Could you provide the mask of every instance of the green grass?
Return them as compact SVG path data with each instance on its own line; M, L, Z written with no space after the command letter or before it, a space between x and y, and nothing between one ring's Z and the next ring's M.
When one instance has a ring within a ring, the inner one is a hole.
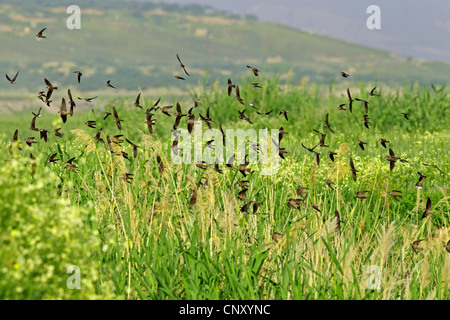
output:
M157 112L156 134L150 135L145 126L145 112L132 106L133 99L99 100L102 107L87 113L78 111L65 123L44 108L36 126L51 131L59 126L66 135L61 139L50 134L47 144L28 128L32 117L29 111L0 119L1 132L0 157L3 164L0 182L1 225L0 244L0 297L6 299L39 298L197 299L450 299L450 255L443 246L450 238L448 193L447 189L449 165L448 94L445 88L432 88L414 85L401 87L396 92L380 85L381 97L368 97L371 85L363 83L351 88L352 96L369 99L370 130L361 123L364 112L362 103L355 103L353 113L337 110L338 104L347 102L345 92L315 84L281 86L276 78L262 82L263 89L253 89L247 81L240 82L241 94L246 102L256 99L255 105L261 111L274 110L271 117L260 117L253 108L247 107L246 114L255 122L253 126L238 118L237 110L244 108L217 83L211 89L199 86L179 100L185 112L192 104L192 96L201 96L201 102L194 114L204 114L209 106L215 129L220 122L224 128L283 128L287 132L280 144L289 152L275 175L261 176L259 164L253 164L247 197L262 202L257 214L246 215L239 211L245 202L235 198L240 189L235 183L243 178L240 173L223 166L223 175L209 168L205 171L193 165L173 165L169 154L170 132L174 119ZM103 144L92 140L98 129L90 129L83 123L88 120L97 120L97 128L103 128L102 138L120 134L140 146L136 160L127 142L115 147L128 153L129 159L110 153ZM330 147L321 149L321 164L317 167L312 154L301 147L315 145L320 138L312 129L327 133L326 142ZM66 269L69 264L80 265L82 290L68 290ZM398 162L391 173L384 157L389 153L377 140L382 137L390 140L389 147L409 163ZM310 187L308 197L297 211L289 207L286 200L297 197L295 189L300 186ZM379 267L382 287L378 290L368 288L368 266ZM120 132L110 117L103 121L104 111L110 111L115 104L124 126ZM423 190L415 189L418 170L427 176ZM428 196L432 202L433 216L421 219ZM10 141L17 128L22 152L13 146L9 154ZM75 156L78 172L68 172L63 163ZM348 165L351 156L359 173L357 181L352 180ZM416 239L427 239L420 244L424 251L412 252L411 243ZM398 203L388 194L391 189L401 190L403 197ZM339 233L335 231L335 208L339 211L342 222ZM29 148L22 139L34 135L39 143ZM368 190L369 199L356 199L354 193L359 190ZM327 112L335 135L322 126ZM156 156L161 155L165 168L162 174L158 171ZM50 165L46 160L51 153L57 153L58 162ZM332 163L327 154L330 149L340 153ZM359 138L369 143L363 152L356 143ZM132 173L134 177L130 184L121 178L124 173ZM198 196L194 207L188 207L194 189ZM163 97L162 105L175 104L175 98ZM277 113L282 109L289 111L289 122ZM326 178L337 183L332 191L324 182ZM277 243L271 238L274 232L282 233L282 238ZM445 174L421 163L437 164ZM410 121L402 117L401 112L410 112ZM312 203L320 205L321 213L312 208ZM143 95L147 106L154 100ZM187 128L183 120L180 127Z

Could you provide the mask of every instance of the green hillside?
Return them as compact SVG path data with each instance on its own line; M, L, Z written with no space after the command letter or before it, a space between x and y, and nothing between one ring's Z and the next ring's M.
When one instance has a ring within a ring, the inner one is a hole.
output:
M239 17L198 6L159 5L152 3L113 1L78 1L81 11L81 30L69 30L66 26L67 17L66 9L71 3L64 1L21 1L0 2L0 36L2 43L0 54L0 69L2 73L13 74L20 69L20 74L13 93L9 92L11 85L5 80L0 82L0 91L12 95L26 91L33 93L45 89L44 76L62 87L77 86L78 91L93 91L106 88L105 83L109 78L119 88L132 91L152 88L197 85L198 81L219 79L223 84L228 77L240 79L249 75L246 65L256 65L262 72L261 76L281 75L281 82L289 78L296 82L305 76L312 81L327 82L340 79L340 71L344 70L352 74L348 81L370 81L375 80L388 83L417 81L421 83L447 83L450 78L450 65L438 62L428 62L397 58L391 53L343 42L270 23L259 22L252 17ZM183 73L175 57L178 52L191 75L186 83L175 79L174 75ZM48 27L45 33L47 39L36 40L35 34L44 27ZM81 70L83 74L81 85L77 85L75 70Z

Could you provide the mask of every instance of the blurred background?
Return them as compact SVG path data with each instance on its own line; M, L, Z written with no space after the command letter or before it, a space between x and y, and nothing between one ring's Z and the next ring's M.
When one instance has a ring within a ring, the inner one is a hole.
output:
M225 88L228 77L235 82L250 76L247 64L261 69L259 81L269 77L279 77L280 83L299 83L314 82L328 84L342 80L339 72L344 71L351 75L346 81L368 81L384 83L389 85L416 82L423 84L446 84L450 78L450 2L446 0L418 1L397 1L379 0L375 3L369 1L291 0L271 1L267 0L225 1L191 0L141 1L133 0L69 0L9 0L0 2L0 38L3 46L0 52L0 71L11 76L20 70L17 82L13 87L4 77L0 84L0 108L11 108L11 101L27 98L39 102L36 98L37 92L47 90L43 78L62 88L70 87L75 98L82 95L123 96L136 96L137 91L155 95L161 92L181 93L199 85ZM81 10L81 28L71 30L66 27L70 14L66 12L69 5L78 5ZM371 14L366 10L372 3L380 7L381 29L369 30L366 23ZM190 75L184 75L175 56L178 52ZM36 39L35 35L45 26L46 39ZM105 86L108 79L117 88L116 92ZM76 70L83 72L80 85L77 81ZM176 79L174 75L185 76L186 81Z

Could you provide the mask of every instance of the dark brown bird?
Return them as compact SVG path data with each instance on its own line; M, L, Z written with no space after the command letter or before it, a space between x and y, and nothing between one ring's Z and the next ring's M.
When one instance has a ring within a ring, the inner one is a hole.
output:
M102 119L105 120L111 115L113 114L109 112L105 112L105 117Z
M350 160L350 164L352 175L353 180L356 181L357 179L357 172L359 172L359 171L355 169L354 163L351 157Z
M315 158L317 166L321 165L320 164L320 153L319 153L315 151L312 152L315 154Z
M367 144L367 143L361 140L358 140L358 143L362 150L364 151L365 149L364 150L364 145Z
M249 202L245 204L245 205L241 207L240 212L244 213L245 214L250 214L251 212L250 213L249 209L252 203L252 201Z
M314 203L312 205L313 209L319 212L320 213L321 213L320 206Z
M61 129L61 128L58 128L54 129L54 135L60 138L61 138L65 135L64 134L59 132Z
M304 148L310 152L313 152L311 153L316 152L314 150L318 145L317 143L314 147L310 148L307 148L302 142L301 144Z
M47 37L43 35L43 33L46 29L47 28L43 28L43 29L39 31L36 35L36 38L45 38Z
M77 172L77 166L73 164L73 162L76 158L77 157L72 157L74 158L69 159L64 165L68 170L73 172Z
M337 153L332 151L328 151L329 156L332 161L334 162L334 158L335 160L334 156L336 156L337 154Z
M100 136L102 131L102 127L101 130L100 128L94 137L94 140L99 142L104 143L104 141Z
M32 120L31 123L30 127L29 129L33 131L39 131L39 129L35 127L36 120L37 116L35 115Z
M146 110L146 119L145 123L147 124L147 128L148 128L150 134L154 133L153 132L153 128L152 126L156 123L154 122L156 121L151 119L154 114L149 111L151 110L147 109Z
M132 146L133 150L133 154L134 158L137 158L138 147L139 149L140 147L133 143L129 140L126 137L126 141Z
M159 97L158 100L157 99L151 108L150 107L150 111L156 110L155 111L159 109L158 105L161 99L161 97Z
M57 163L55 162L60 160L59 159L55 159L55 158L57 154L58 153L55 153L51 154L47 160L48 163Z
M195 115L193 114L191 114L188 119L187 121L188 125L188 132L191 133L192 133L193 128L195 124Z
M431 210L431 201L429 197L427 199L426 207L424 212L422 216L422 219L426 218L429 215L434 215L434 214Z
M205 161L200 161L202 162L197 162L196 165L198 168L205 170L208 168L208 163Z
M40 139L44 139L44 140L47 144L47 135L49 131L45 129L39 129L40 135Z
M249 118L244 115L245 111L245 109L242 111L238 110L239 115L239 119L242 119L247 121L248 123L253 124L253 122L249 119L251 118Z
M71 107L76 107L76 105L72 97L70 89L68 89L69 105Z
M123 138L122 140L123 135L114 135L112 138L112 142L118 144L124 143L123 142Z
M184 80L186 79L180 76L176 75L175 74L175 78L180 80Z
M347 78L350 76L348 73L342 71L341 74L342 77Z
M364 125L367 129L369 129L369 125L370 121L368 120L370 120L368 115L363 115L363 121L362 121Z
M331 128L329 124L329 115L327 112L325 120L325 127L329 129L328 130L332 133L334 133L334 132Z
M11 79L6 73L6 77L7 79L10 83L11 84L15 84L16 82L17 77L19 73L19 71L17 71L17 72L13 78Z
M288 132L284 131L284 129L285 128L281 127L279 129L279 140L277 141L281 142L282 139L285 134L288 134Z
M297 195L303 198L304 200L306 197L309 193L309 188L305 187L298 187L296 190Z
M95 121L89 120L91 121L87 121L85 124L89 127L92 128L96 128L96 121Z
M253 210L253 214L256 214L258 210L259 207L262 203L258 201L252 201L253 207L252 206Z
M384 148L388 148L386 146L386 143L390 143L391 142L385 139L381 138L380 140L379 138L379 141Z
M269 110L271 111L261 113L257 111L257 115L258 114L262 116L269 117L271 112L274 110Z
M44 77L44 81L48 89L47 91L45 103L49 102L49 100L51 96L53 91L58 89L58 87L53 86L50 82L50 81L45 78Z
M107 86L112 88L115 89L116 89L116 87L112 85L111 85L110 81L112 80L108 80L106 83Z
M279 115L283 114L286 120L287 122L288 120L288 118L287 111L283 110L281 110L279 114Z
M128 183L132 183L130 182L134 179L133 178L134 175L130 173L124 173L122 177L123 180Z
M164 165L160 156L158 154L157 157L157 161L158 169L161 175L163 173L164 169Z
M352 112L352 104L354 100L352 99L351 94L349 88L347 88L347 93L349 104L349 111Z
M171 105L169 106L165 106L161 108L161 112L166 115L170 117L171 116L168 111L170 111L168 110L174 107Z
M417 172L419 176L419 180L416 184L415 187L418 189L422 189L423 187L423 183L425 178L428 178L424 175L423 175L419 172Z
M436 169L441 173L444 174L444 173L437 165L427 164L423 163L424 166L428 166L432 167Z
M72 72L75 73L79 76L77 76L78 83L80 83L82 74L80 71L76 71Z
M389 194L396 200L399 201L401 201L397 198L402 198L401 191L400 191L393 189L392 190Z
M345 110L343 111L347 110L343 107L347 104L341 104L338 106L338 110Z
M333 190L335 189L331 186L336 184L335 183L327 179L324 180L324 181L328 186L329 187Z
M426 240L424 239L418 239L420 240L415 240L411 245L412 248L415 254L419 253L416 251L419 250L423 251L423 248L418 247L420 246L420 242Z
M355 192L356 198L361 199L367 199L368 197L365 193L369 192L365 190L359 190L361 191L357 191L356 194Z
M189 76L189 73L186 71L185 66L181 61L178 54L176 54L176 56L180 64L180 66L186 74L187 75Z
M327 135L320 132L315 129L312 130L320 134L321 137L319 143L317 144L321 147L330 147L327 145L325 145L325 141L324 143L326 136Z
M18 129L16 129L13 136L13 139L10 146L9 151L11 152L12 150L11 149L13 145L18 149L21 150L23 149L20 147L20 142L18 140Z
M361 99L355 98L356 101L359 101L364 103L365 114L366 113L368 113L368 106L369 102L365 100Z
M73 107L70 107L69 112L67 112L66 103L64 98L62 98L62 100L59 113L60 113L62 119L64 123L67 121L67 115L72 115L73 113Z
M231 79L228 79L227 84L228 97L229 96L230 96L232 92L232 89L236 87L235 84L232 83Z
M446 245L445 247L448 253L449 252L450 254L450 240L449 240Z
M115 107L113 105L113 112L114 120L118 129L121 130L121 121L124 121L120 119L117 112Z
M224 171L219 168L219 165L217 157L214 165L214 171L215 171L220 174L224 173L222 172Z
M238 100L242 105L246 105L245 104L243 100L240 95L240 92L238 84L235 89L236 95L236 100Z
M134 106L142 109L144 108L140 105L140 98L141 94L140 92L135 100L134 105Z
M244 188L248 188L248 185L249 181L247 180L242 180L236 183L239 187Z
M405 119L409 120L409 114L407 113L401 113L404 117Z
M376 88L375 86L370 92L369 95L372 96L380 96L380 94L376 94L373 92L377 89Z
M80 100L83 100L87 102L93 102L91 101L97 98L97 96L90 98L86 98L76 97Z
M258 69L247 65L247 68L251 69L254 75L257 76L259 75L259 71Z
M395 156L394 152L390 147L389 152L390 155L384 158L390 162L390 170L391 172L394 168L396 161L402 159L400 158Z
M304 199L298 199L290 198L292 199L288 199L287 203L291 208L295 209L299 209L301 204L303 200Z
M257 88L263 88L257 83L252 83L252 87Z
M245 198L245 194L248 190L249 189L244 189L242 190L238 193L237 198L243 201L247 201L249 200L246 196Z

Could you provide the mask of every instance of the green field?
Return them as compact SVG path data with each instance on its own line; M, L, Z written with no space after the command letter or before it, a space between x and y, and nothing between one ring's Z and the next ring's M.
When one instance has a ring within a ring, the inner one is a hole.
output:
M450 238L448 191L449 155L448 94L444 87L403 86L394 94L381 87L376 89L382 96L369 96L372 85L360 83L360 88L352 88L352 96L369 100L370 130L362 124L363 103L354 101L353 112L337 110L337 105L347 102L346 94L327 86L290 84L281 88L276 79L262 81L262 89L252 87L250 75L247 82L240 83L241 95L246 102L256 99L257 110L247 106L245 114L253 120L254 126L238 118L237 110L244 110L233 94L228 97L225 85L211 90L200 87L190 94L201 97L201 103L192 113L204 115L209 106L214 129L220 123L224 129L283 128L287 132L280 144L287 152L277 174L263 176L258 163L248 165L253 172L245 178L249 183L247 199L262 202L256 214L243 214L240 209L246 202L236 197L241 189L235 184L244 178L239 172L222 165L223 173L214 172L212 164L205 171L194 165L173 165L170 156L170 133L174 119L156 111L155 133L149 134L145 123L145 111L133 106L133 98L104 101L104 110L78 111L63 124L59 115L44 109L35 126L50 131L48 142L39 139L39 133L28 130L33 115L29 111L0 119L2 164L0 179L1 211L0 297L6 299L105 299L450 299L450 255L444 247ZM68 289L66 282L70 274L66 272L68 265L80 266L82 289ZM99 128L103 128L102 139L122 133L124 142L113 146L114 153L107 150L106 145L93 139ZM321 137L311 129L326 133L326 147L320 148L321 162L317 167L313 154L301 147L315 145ZM299 186L309 187L309 193L298 209L290 208L288 199L299 198L295 191ZM370 266L376 266L380 279L379 290L368 286ZM102 119L114 104L123 122L119 131L112 118ZM398 161L392 173L387 160L388 147L407 162ZM184 113L194 104L187 92L180 102ZM417 170L426 176L423 190L413 187L418 180ZM359 172L355 183L349 170L350 156ZM422 219L427 197L431 200L432 215ZM397 201L388 194L392 189L401 190L403 198ZM22 150L10 144L16 128ZM125 137L139 146L136 159ZM73 156L77 171L69 171L65 164ZM368 200L354 197L357 190L367 190ZM34 135L38 143L28 147L23 140ZM97 120L97 129L92 129L83 124L88 120ZM411 246L412 241L423 239L416 254ZM51 134L57 126L65 134L61 139ZM326 112L334 134L323 126ZM336 231L335 209L340 213L340 230ZM148 109L154 101L143 96L141 101ZM176 104L169 97L162 97L161 105ZM160 155L165 168L160 173L156 157ZM339 153L333 163L328 156L327 150ZM359 139L369 143L363 152L357 144ZM271 117L261 117L257 112L273 110ZM378 141L381 137L390 141L386 150ZM59 160L53 164L46 162L53 152ZM288 111L289 121L278 115L281 109ZM324 182L324 178L335 182L333 191ZM124 173L134 174L128 184L123 178ZM197 195L196 203L190 206L193 190ZM444 174L422 163L437 165ZM187 128L184 117L179 128ZM320 212L313 209L312 203L319 205ZM409 112L408 121L400 113ZM275 241L273 233L282 234Z

